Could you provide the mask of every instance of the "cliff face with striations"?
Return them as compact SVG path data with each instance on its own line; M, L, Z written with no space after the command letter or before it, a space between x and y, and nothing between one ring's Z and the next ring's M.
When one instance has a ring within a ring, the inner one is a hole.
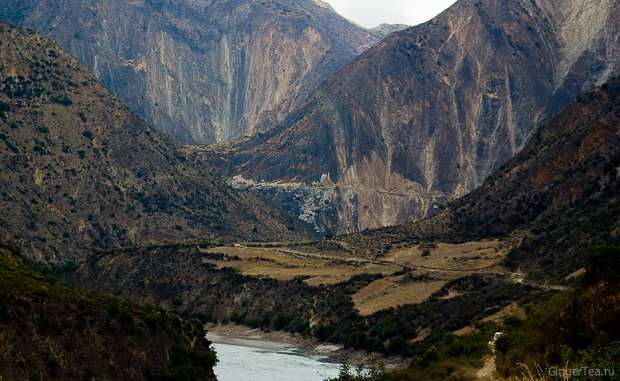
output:
M124 1L10 0L0 7L0 18L36 29L52 38L95 73L101 82L124 100L132 111L160 130L167 132L184 142L212 143L237 138L266 130L278 122L327 77L352 59L366 47L377 41L378 37L346 21L323 2L310 0L156 0Z
M594 91L584 94L536 132L522 151L493 174L478 188L464 197L450 203L447 209L428 219L406 225L353 234L341 238L353 250L374 256L399 243L438 239L443 240L468 241L513 235L520 236L519 242L509 253L507 264L516 270L528 272L530 276L547 279L561 279L584 265L587 249L597 245L617 245L620 241L620 118L620 77L616 77Z
M149 127L112 96L74 59L49 40L33 32L0 25L0 226L0 240L23 250L28 256L43 261L55 261L77 256L88 250L197 239L265 240L301 237L291 230L300 227L294 218L286 216L250 194L233 190L208 168L191 164L172 140Z
M446 200L462 196L480 184L494 169L517 153L539 125L554 115L584 90L601 83L620 70L620 4L613 0L521 0L508 2L493 0L462 0L430 22L392 34L342 69L315 92L303 106L276 129L243 143L212 151L210 159L220 159L230 175L265 183L299 182L321 193L331 187L340 197L334 197L339 214L330 224L340 233L397 224L428 215Z

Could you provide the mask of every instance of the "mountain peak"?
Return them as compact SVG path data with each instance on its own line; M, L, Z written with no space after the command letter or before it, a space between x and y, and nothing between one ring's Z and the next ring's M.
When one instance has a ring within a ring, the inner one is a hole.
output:
M565 8L556 0L503 2L487 1L460 1L431 21L388 36L340 70L311 95L306 103L275 130L237 146L227 169L229 175L274 182L304 179L305 184L332 201L329 207L315 209L315 215L338 216L317 218L318 225L328 223L340 233L399 224L427 216L447 200L462 196L472 190L504 162L518 153L538 126L559 112L581 92L605 81L620 69L620 45L615 37L620 34L620 4L606 0L574 0ZM328 172L336 184L336 195L311 185ZM600 8L592 9L594 3L601 4Z
M397 32L408 28L411 26L404 24L395 24L383 23L373 28L369 29L372 33L383 38L388 35L392 33Z

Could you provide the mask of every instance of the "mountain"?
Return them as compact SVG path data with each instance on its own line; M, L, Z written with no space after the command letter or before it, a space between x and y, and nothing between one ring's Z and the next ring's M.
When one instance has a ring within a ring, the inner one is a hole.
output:
M0 5L0 19L33 28L50 37L89 68L106 87L123 99L132 111L158 129L166 132L183 142L210 143L237 138L267 130L280 121L328 76L350 61L363 50L378 40L373 34L348 22L320 0L155 0L125 1L9 0Z
M409 25L401 24L391 24L383 23L373 28L370 28L369 31L381 38L383 38L392 33L400 31L406 29L410 27Z
M618 279L606 261L617 262L613 256L592 262L591 253L600 252L600 245L619 246L620 239L620 79L612 79L604 86L584 95L535 133L522 152L488 178L482 186L429 219L405 225L352 234L315 242L252 245L204 246L171 246L121 250L91 256L66 278L82 287L118 294L135 302L156 304L213 322L229 321L252 326L314 335L321 340L342 343L349 347L415 357L432 345L447 345L444 333L450 332L459 337L486 322L499 322L506 313L546 299L554 292L571 290L571 280L586 271L601 272ZM488 337L478 337L482 355L486 352ZM491 335L498 330L493 324L485 334ZM614 297L617 302L617 289L612 288Z
M205 339L202 326L194 321L184 321L172 314L153 307L135 306L117 298L80 290L39 271L36 267L8 247L0 245L0 355L1 363L0 378L8 380L42 379L49 380L177 380L186 379L210 381L216 380L212 369L216 360L215 354L209 347L210 343Z
M427 219L405 225L346 235L314 242L167 246L120 250L92 255L66 277L81 287L117 294L135 302L156 304L212 322L232 322L259 328L281 330L312 335L324 342L340 343L347 347L400 355L419 361L429 347L441 348L451 374L462 367L474 372L488 352L488 340L497 330L514 329L524 317L509 320L513 313L524 315L536 326L539 315L533 310L543 308L547 317L559 316L565 304L552 305L557 298L548 300L552 308L535 306L559 291L559 300L567 300L578 276L616 278L599 290L606 290L587 313L600 317L601 324L612 322L618 311L617 275L615 271L620 234L620 78L613 78L601 87L583 95L534 133L522 151L490 176L482 186ZM599 329L617 332L607 326L587 326L588 339ZM582 336L567 322L562 323L571 335L565 337ZM618 340L615 332L611 337L600 336L602 345ZM414 363L420 371L419 379L426 379L425 364ZM575 344L562 338L553 353L562 345ZM519 341L509 350L514 351L528 342ZM611 307L604 313L595 313L600 306ZM451 378L443 374L429 378L443 380ZM614 250L600 249L601 245L615 246ZM599 258L591 254L611 252ZM544 346L534 348L537 355Z
M204 240L223 239L274 240L304 236L304 228L292 218L280 212L248 193L234 191L203 165L195 165L186 159L181 149L169 138L147 126L144 122L129 112L121 102L113 97L74 59L49 40L31 31L17 29L0 24L0 165L2 172L0 179L0 239L37 260L52 261L74 257L87 250L196 239ZM301 236L290 230L301 228Z
M308 101L275 129L238 144L217 147L199 153L220 164L239 188L253 187L293 210L320 230L339 233L400 224L430 215L447 201L464 195L479 185L498 167L519 152L536 128L556 114L582 91L603 83L620 69L620 4L613 0L520 0L507 2L495 0L461 0L431 21L390 35L368 50L329 79L309 97Z
M453 202L444 210L429 219L397 227L375 230L342 237L345 243L352 246L356 252L371 256L380 255L394 245L431 239L462 241L516 235L520 244L513 247L506 263L513 269L527 272L532 278L561 279L584 265L584 250L595 245L620 244L620 128L620 78L612 78L609 82L594 91L581 96L550 122L537 131L523 150L486 180L483 185L464 197Z

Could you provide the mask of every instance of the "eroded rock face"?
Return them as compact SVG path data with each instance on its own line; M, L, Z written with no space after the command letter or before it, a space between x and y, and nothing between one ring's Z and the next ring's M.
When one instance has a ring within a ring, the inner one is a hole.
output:
M464 197L452 202L446 209L429 219L400 226L359 233L339 238L350 250L370 256L383 254L391 247L407 243L412 244L431 240L478 241L494 237L509 236L517 239L504 264L516 271L521 271L534 278L559 281L584 266L588 252L586 248L601 245L616 245L620 243L620 165L620 77L616 77L593 91L581 95L549 122L539 128L521 152L488 177L482 185Z
M105 86L123 99L133 111L159 129L169 133L183 142L206 143L223 141L266 130L281 120L327 77L352 59L365 48L378 40L377 36L346 21L324 3L310 0L153 0L125 1L9 0L0 10L0 17L39 30L52 38L95 73Z
M398 224L429 215L444 200L462 196L480 184L491 172L517 153L540 124L558 112L582 91L605 81L620 70L620 4L612 0L540 0L534 1L462 0L430 22L392 34L349 64L318 89L301 108L277 128L229 150L229 174L258 180L303 182L307 187L328 173L340 194L352 193L356 200L354 211L340 206L338 212L351 218L341 218L340 232Z

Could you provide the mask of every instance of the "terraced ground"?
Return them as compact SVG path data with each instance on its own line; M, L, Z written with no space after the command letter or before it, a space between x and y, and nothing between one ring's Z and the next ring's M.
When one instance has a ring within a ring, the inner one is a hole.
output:
M345 282L357 275L367 274L380 275L380 278L360 289L352 297L356 310L363 316L369 316L377 312L402 305L422 303L439 291L449 282L465 276L476 274L497 275L509 277L513 274L500 265L513 243L513 241L486 240L458 243L442 243L395 246L382 257L371 259L357 255L353 252L346 249L346 243L334 242L334 247L321 249L313 245L296 245L285 243L257 244L239 244L203 249L204 261L220 268L232 268L244 275L281 280L290 280L301 277L308 286L332 285ZM441 298L450 298L462 294L458 291L451 290Z

